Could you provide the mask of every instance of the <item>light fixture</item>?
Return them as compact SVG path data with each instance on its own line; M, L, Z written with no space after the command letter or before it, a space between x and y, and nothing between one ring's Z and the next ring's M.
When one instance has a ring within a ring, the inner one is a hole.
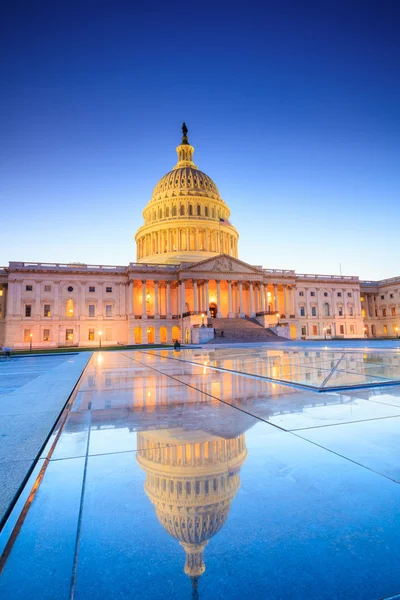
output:
M146 298L148 301L151 299L150 293L147 293Z

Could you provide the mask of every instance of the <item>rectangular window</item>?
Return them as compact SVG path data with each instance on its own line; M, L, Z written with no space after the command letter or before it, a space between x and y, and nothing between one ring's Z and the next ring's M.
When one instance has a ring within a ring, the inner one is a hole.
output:
M337 294L338 297L341 297L342 295L341 291L340 293L339 291Z
M0 297L3 296L3 290L4 289L0 288Z
M108 327L106 327L105 330L105 337L106 341L111 341L112 339L112 328Z
M352 295L349 291L347 295L347 296L351 298L352 296Z
M387 327L385 324L383 327L383 335L387 335L388 331Z
M306 308L302 307L300 309L300 316L304 317L305 315L305 309Z
M95 330L93 329L89 329L88 334L88 340L90 341L94 341L95 339Z
M30 342L31 340L31 330L29 329L25 329L24 332L24 342Z
M95 292L95 286L89 286L89 292L91 293Z
M31 291L33 290L33 286L31 285L26 285L26 291Z
M343 309L344 308L340 307L338 309L338 316L343 316Z
M340 325L340 334L344 334L344 326L342 325Z
M390 298L393 299L394 298L394 294L390 294Z
M324 297L328 297L328 293L326 292L324 292Z
M355 330L354 325L350 325L350 334L354 334L355 332Z
M95 317L95 305L89 305L89 317Z
M50 341L50 329L44 329L43 332L43 341Z
M298 293L300 294L298 295L303 297L304 296L304 292L302 291L301 291Z
M302 327L301 330L301 332L302 336L306 336L306 327Z
M382 316L385 317L387 316L387 312L385 308L383 308L382 311Z
M111 293L112 291L112 287L106 287L106 293Z
M384 300L384 295L381 295L380 299L381 297L381 300Z
M312 307L311 312L313 317L317 316L316 307Z
M315 292L313 291L311 291L310 294L310 296L315 296Z
M44 287L44 291L46 292L50 292L51 290L51 285L45 285Z
M396 309L395 307L391 307L391 316L396 316Z
M111 317L112 315L112 305L106 305L106 317Z
M349 316L353 316L353 307L349 307Z
M45 306L44 304L44 317L49 317L51 316L50 311L50 305L46 304Z
M65 337L66 341L73 341L73 329L66 329L66 332Z
M318 335L318 330L316 325L314 325L313 328L313 334L314 336Z
M25 317L31 317L31 311L32 313L31 308L32 308L31 305L25 305Z

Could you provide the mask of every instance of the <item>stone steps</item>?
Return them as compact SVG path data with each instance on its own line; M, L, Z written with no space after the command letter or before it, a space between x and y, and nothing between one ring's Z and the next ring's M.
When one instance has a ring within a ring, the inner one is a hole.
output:
M215 338L208 343L213 344L236 343L267 342L282 341L286 339L278 336L268 329L266 329L254 319L231 319L215 318L207 321L215 330L216 334ZM223 330L224 335L220 336Z

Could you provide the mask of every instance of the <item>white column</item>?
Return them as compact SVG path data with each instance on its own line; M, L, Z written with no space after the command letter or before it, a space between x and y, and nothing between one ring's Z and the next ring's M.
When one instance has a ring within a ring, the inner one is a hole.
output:
M253 287L253 283L251 282L249 282L250 303L250 317L254 317L255 315L254 310L254 306Z
M273 284L274 294L274 308L275 312L279 312L278 298L278 294L277 285L276 283Z
M86 317L85 294L86 286L85 282L81 282L80 287L80 305L79 314L81 319L83 319Z
M185 282L183 279L180 283L181 287L180 294L180 312L181 316L185 311L186 313L185 300Z
M232 283L229 279L228 284L228 308L229 312L228 313L228 317L231 318L233 317L232 300Z
M159 299L159 283L157 279L154 283L155 287L155 301L154 306L155 304L154 312L155 312L154 316L157 320L158 319L160 318Z
M243 317L244 316L243 307L243 284L241 280L239 283L239 304L240 302L239 311L239 317Z
M54 300L53 317L55 318L59 318L59 287L60 283L61 282L58 281L54 282Z
M265 287L264 283L262 283L260 284L261 298L261 311L264 312L265 312Z
M284 313L287 318L288 316L288 305L287 288L287 284L284 284Z
M142 285L142 319L147 319L146 306L146 280L143 280L141 281Z
M208 317L209 309L209 282L207 279L205 282L205 313Z
M128 315L131 316L132 316L134 311L133 300L133 287L134 283L133 281L129 281L128 290Z
M167 318L171 318L171 286L170 282L167 282L167 292L166 290L167 298Z
M216 281L217 287L217 316L219 319L222 315L221 314L221 303L220 284L220 280L218 280Z
M198 311L198 295L197 280L193 280L193 285L194 303L194 312L197 313Z
M41 316L40 311L41 307L40 306L40 301L41 293L40 295L41 289L41 281L35 281L35 304L34 311L35 317L39 317Z
M119 290L119 316L124 316L126 312L125 301L125 283L120 283Z

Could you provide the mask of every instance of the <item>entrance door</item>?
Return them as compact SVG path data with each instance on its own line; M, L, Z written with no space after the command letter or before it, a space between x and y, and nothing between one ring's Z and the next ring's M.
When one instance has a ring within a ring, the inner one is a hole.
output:
M66 345L69 345L73 343L74 337L73 332L74 334L73 329L66 329L65 338Z
M217 305L215 303L211 303L209 307L209 311L210 311L211 318L216 318L217 316Z

